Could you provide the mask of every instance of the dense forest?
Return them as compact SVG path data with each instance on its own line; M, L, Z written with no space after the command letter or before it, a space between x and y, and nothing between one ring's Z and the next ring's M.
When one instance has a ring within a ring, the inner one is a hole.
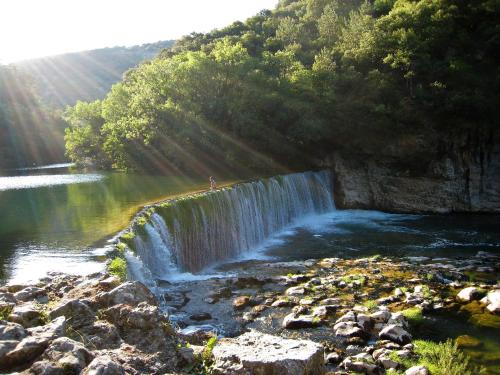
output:
M74 105L77 100L91 101L97 99L103 98L110 89L113 84L121 80L124 72L136 66L143 61L154 57L163 49L172 46L173 41L162 41L129 47L113 47L59 55L23 61L15 65L33 77L36 88L44 102L56 108L63 108L68 105Z
M64 161L64 129L67 125L61 118L60 114L53 111L43 104L36 92L32 78L15 67L9 66L0 66L0 169L14 168Z
M263 11L247 20L207 34L193 34L183 38L156 58L127 73L122 82L115 85L105 99L89 103L79 102L65 113L70 126L66 134L67 155L79 163L90 162L105 167L205 173L222 168L259 171L280 168L281 164L293 169L317 166L335 150L375 155L396 148L405 149L400 137L413 137L412 148L438 138L446 141L453 134L488 134L494 130L499 118L500 48L499 9L494 0L455 1L451 0L377 0L373 2L352 0L282 0L274 11Z

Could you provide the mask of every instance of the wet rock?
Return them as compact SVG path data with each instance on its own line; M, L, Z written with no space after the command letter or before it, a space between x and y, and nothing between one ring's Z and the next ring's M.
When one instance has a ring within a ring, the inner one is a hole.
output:
M179 331L178 336L183 340L187 342L192 345L203 345L211 338L216 336L215 327L211 325L199 325L195 326L189 326Z
M89 306L84 302L78 299L72 299L63 301L56 306L49 314L50 318L54 319L61 316L65 316L66 318L71 320L71 324L73 328L78 328L84 325L92 324L95 319L95 314Z
M194 314L189 317L192 320L197 321L201 321L208 320L212 319L212 317L209 313L205 312L200 313Z
M475 287L469 287L462 289L457 295L457 299L463 302L470 302L473 300L477 299L480 295L479 290Z
M241 296L239 297L238 297L233 300L233 307L234 309L239 310L243 309L249 305L250 301L250 297L248 296Z
M170 292L169 293L165 293L163 296L165 301L168 306L170 306L174 307L178 309L181 308L186 305L189 301L189 300L184 293L176 292L178 293Z
M405 344L411 342L411 335L405 330L400 326L394 324L390 324L380 331L379 336L382 339L387 339L395 342L399 344Z
M214 374L221 374L243 375L250 374L277 374L300 375L319 375L324 373L324 356L322 346L311 341L303 340L290 340L258 332L252 331L233 339L221 339L213 350L214 362Z
M318 317L310 315L297 315L294 313L290 313L284 317L282 325L284 328L291 329L297 329L314 327L320 323L320 319Z
M146 302L151 305L156 305L156 300L154 296L146 286L138 281L126 282L108 292L101 294L97 296L98 303L108 306L124 304L135 306L142 302Z
M428 375L430 374L428 370L425 366L413 366L405 371L405 375Z
M47 298L47 294L45 290L44 289L32 286L29 286L15 293L14 296L16 300L26 302L26 301L30 301L35 299L41 302L44 302Z
M456 338L456 343L459 348L476 348L481 346L482 342L479 340L471 336L467 335L462 335Z
M208 296L215 298L230 298L232 295L232 289L229 287L224 287L219 289L213 293L212 293Z
M364 335L364 331L360 328L356 322L352 322L348 321L350 322L340 322L336 324L335 325L333 329L334 329L335 333L336 336L347 337L360 337Z
M82 373L82 375L125 375L125 371L123 367L119 364L114 361L111 357L107 356L101 356L95 358Z

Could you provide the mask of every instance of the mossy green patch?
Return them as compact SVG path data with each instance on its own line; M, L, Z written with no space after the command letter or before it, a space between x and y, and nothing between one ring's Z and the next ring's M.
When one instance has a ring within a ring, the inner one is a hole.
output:
M112 260L108 266L108 272L113 275L117 276L121 281L125 281L127 276L127 266L126 262L123 258L119 257L117 257Z
M462 335L456 338L456 343L458 348L476 348L481 346L482 345L481 341L474 337L467 335Z
M422 309L418 307L413 307L400 311L403 315L408 321L412 326L417 326L422 324L424 319L422 312Z

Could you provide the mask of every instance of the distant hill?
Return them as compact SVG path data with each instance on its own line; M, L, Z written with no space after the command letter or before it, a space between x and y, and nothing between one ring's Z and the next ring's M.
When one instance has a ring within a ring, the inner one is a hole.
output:
M13 64L33 77L37 90L43 101L52 106L59 108L75 104L77 100L90 101L104 97L113 84L121 80L124 72L136 66L141 62L155 56L163 49L171 47L175 41L169 40L129 47L113 47L59 55L23 61Z

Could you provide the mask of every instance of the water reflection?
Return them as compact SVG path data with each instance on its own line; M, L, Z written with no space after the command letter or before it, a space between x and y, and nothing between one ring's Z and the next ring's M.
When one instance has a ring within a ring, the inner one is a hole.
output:
M38 270L37 275L52 270L71 272L78 270L92 271L103 265L93 251L105 245L105 240L126 226L139 207L150 202L185 192L206 189L207 181L187 177L169 176L149 176L115 173L74 173L69 169L62 174L60 169L55 169L53 174L47 174L48 168L34 171L28 171L29 175L5 177L0 177L0 280L8 279L22 281L35 278L33 270Z

